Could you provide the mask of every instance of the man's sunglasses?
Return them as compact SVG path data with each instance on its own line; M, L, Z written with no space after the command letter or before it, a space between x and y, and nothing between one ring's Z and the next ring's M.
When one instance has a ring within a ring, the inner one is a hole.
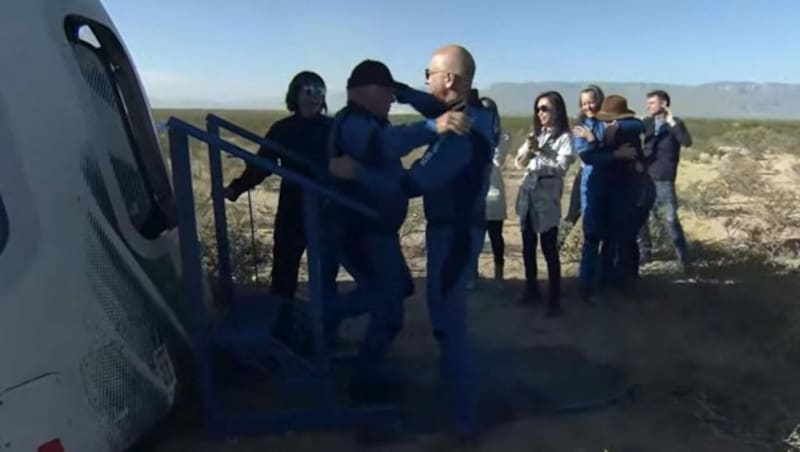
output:
M427 80L429 79L431 75L438 73L446 72L448 71L430 71L427 67L425 70L425 80Z

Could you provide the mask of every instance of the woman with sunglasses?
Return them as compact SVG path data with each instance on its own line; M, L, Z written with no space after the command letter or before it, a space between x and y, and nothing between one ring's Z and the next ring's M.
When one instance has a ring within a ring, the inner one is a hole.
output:
M561 270L557 244L559 225L561 217L561 199L563 191L563 178L574 159L574 155L565 104L561 95L553 90L539 95L534 101L533 131L517 152L515 167L526 170L517 195L516 208L521 223L526 285L520 301L524 303L535 303L539 298L537 278L536 250L539 240L547 263L549 285L547 315L551 317L563 314L560 301L561 289Z
M288 169L310 176L322 175L327 165L326 144L333 120L327 115L327 106L325 101L326 85L319 75L310 71L304 71L295 75L289 85L285 99L287 110L292 114L271 125L265 137L295 152L293 158L262 146L258 151L258 155L271 160ZM274 227L273 263L271 275L271 294L283 298L277 328L277 335L281 335L284 327L289 327L292 303L298 284L298 273L301 257L306 247L306 241L303 217L303 197L302 188L282 178ZM271 174L267 171L248 165L244 172L226 188L226 198L234 202L244 192L253 188Z

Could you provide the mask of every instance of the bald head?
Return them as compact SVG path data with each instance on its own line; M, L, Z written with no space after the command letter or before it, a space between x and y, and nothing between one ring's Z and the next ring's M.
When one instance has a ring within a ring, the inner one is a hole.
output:
M427 71L428 81L432 94L441 101L450 102L455 100L468 98L475 72L475 63L473 57L464 47L457 45L449 45L440 48L434 52Z
M450 45L439 48L433 55L431 63L431 70L451 72L463 78L471 84L475 73L475 62L472 56L466 48L458 45Z

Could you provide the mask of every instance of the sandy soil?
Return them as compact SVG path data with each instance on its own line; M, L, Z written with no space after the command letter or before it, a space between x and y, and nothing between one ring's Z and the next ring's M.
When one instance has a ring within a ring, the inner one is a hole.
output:
M541 308L520 308L513 301L522 286L522 265L519 226L512 203L520 175L508 167L506 176L510 217L504 230L507 247L506 279L501 289L488 280L481 281L471 299L471 324L475 340L483 344L512 345L572 344L594 360L621 364L628 369L636 389L632 401L600 410L579 414L523 420L488 432L479 450L526 451L761 451L790 449L782 441L800 421L800 385L796 384L800 363L800 317L797 300L800 284L798 278L752 264L718 264L713 246L725 236L719 219L698 218L685 211L680 212L690 240L702 253L696 269L688 276L677 274L667 259L647 266L636 301L623 300L618 311L584 308L576 298L575 267L567 262L564 269L565 317L555 320L545 319ZM448 450L440 436L420 437L414 442L373 449L360 447L349 433L306 433L293 435L211 442L183 435L172 438L158 451L278 451L357 450L418 451ZM396 343L397 350L423 349L438 352L430 332L424 300L424 284L419 284L418 295L408 302L406 327ZM682 164L680 182L684 186L694 181L714 178L714 164ZM772 165L781 180L793 180L798 162L779 158ZM490 278L492 262L488 242L480 266L483 277ZM419 236L411 233L406 239L409 250L418 244ZM547 274L542 260L539 275L542 287ZM421 258L409 257L416 270L421 268ZM347 325L355 335L362 323Z

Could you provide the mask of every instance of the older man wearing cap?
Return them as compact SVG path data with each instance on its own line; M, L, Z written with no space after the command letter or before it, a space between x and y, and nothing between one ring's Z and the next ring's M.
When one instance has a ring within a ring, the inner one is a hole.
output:
M377 210L382 220L376 222L359 217L348 211L329 206L327 213L333 225L338 258L356 280L357 289L333 303L328 303L328 334L333 333L343 318L370 312L371 317L360 353L357 374L351 387L353 396L360 401L384 401L388 383L381 371L383 360L394 338L403 325L403 299L413 293L413 283L402 252L398 232L407 215L408 198L401 195L376 194L369 185L357 180L333 180L341 191ZM471 124L465 113L447 112L436 118L405 125L392 126L387 117L394 98L395 82L388 68L381 62L366 59L354 68L347 84L348 104L336 114L329 144L330 156L348 156L359 164L379 172L387 177L399 177L404 171L401 158L417 147L434 142L439 135L448 132L465 133ZM335 280L335 265L327 265L326 270L328 284Z
M423 156L406 171L398 171L393 177L345 157L331 161L331 171L335 176L358 181L387 197L401 196L406 198L423 196L426 220L427 276L427 298L434 334L440 346L442 379L449 400L451 421L459 440L473 441L478 433L476 370L473 363L467 323L467 284L471 279L483 242L485 219L485 201L489 183L493 145L492 117L486 111L468 106L475 65L472 55L461 46L451 45L440 48L433 54L425 75L433 96L446 105L450 112L463 111L470 115L474 124L468 135L446 133L429 146Z

